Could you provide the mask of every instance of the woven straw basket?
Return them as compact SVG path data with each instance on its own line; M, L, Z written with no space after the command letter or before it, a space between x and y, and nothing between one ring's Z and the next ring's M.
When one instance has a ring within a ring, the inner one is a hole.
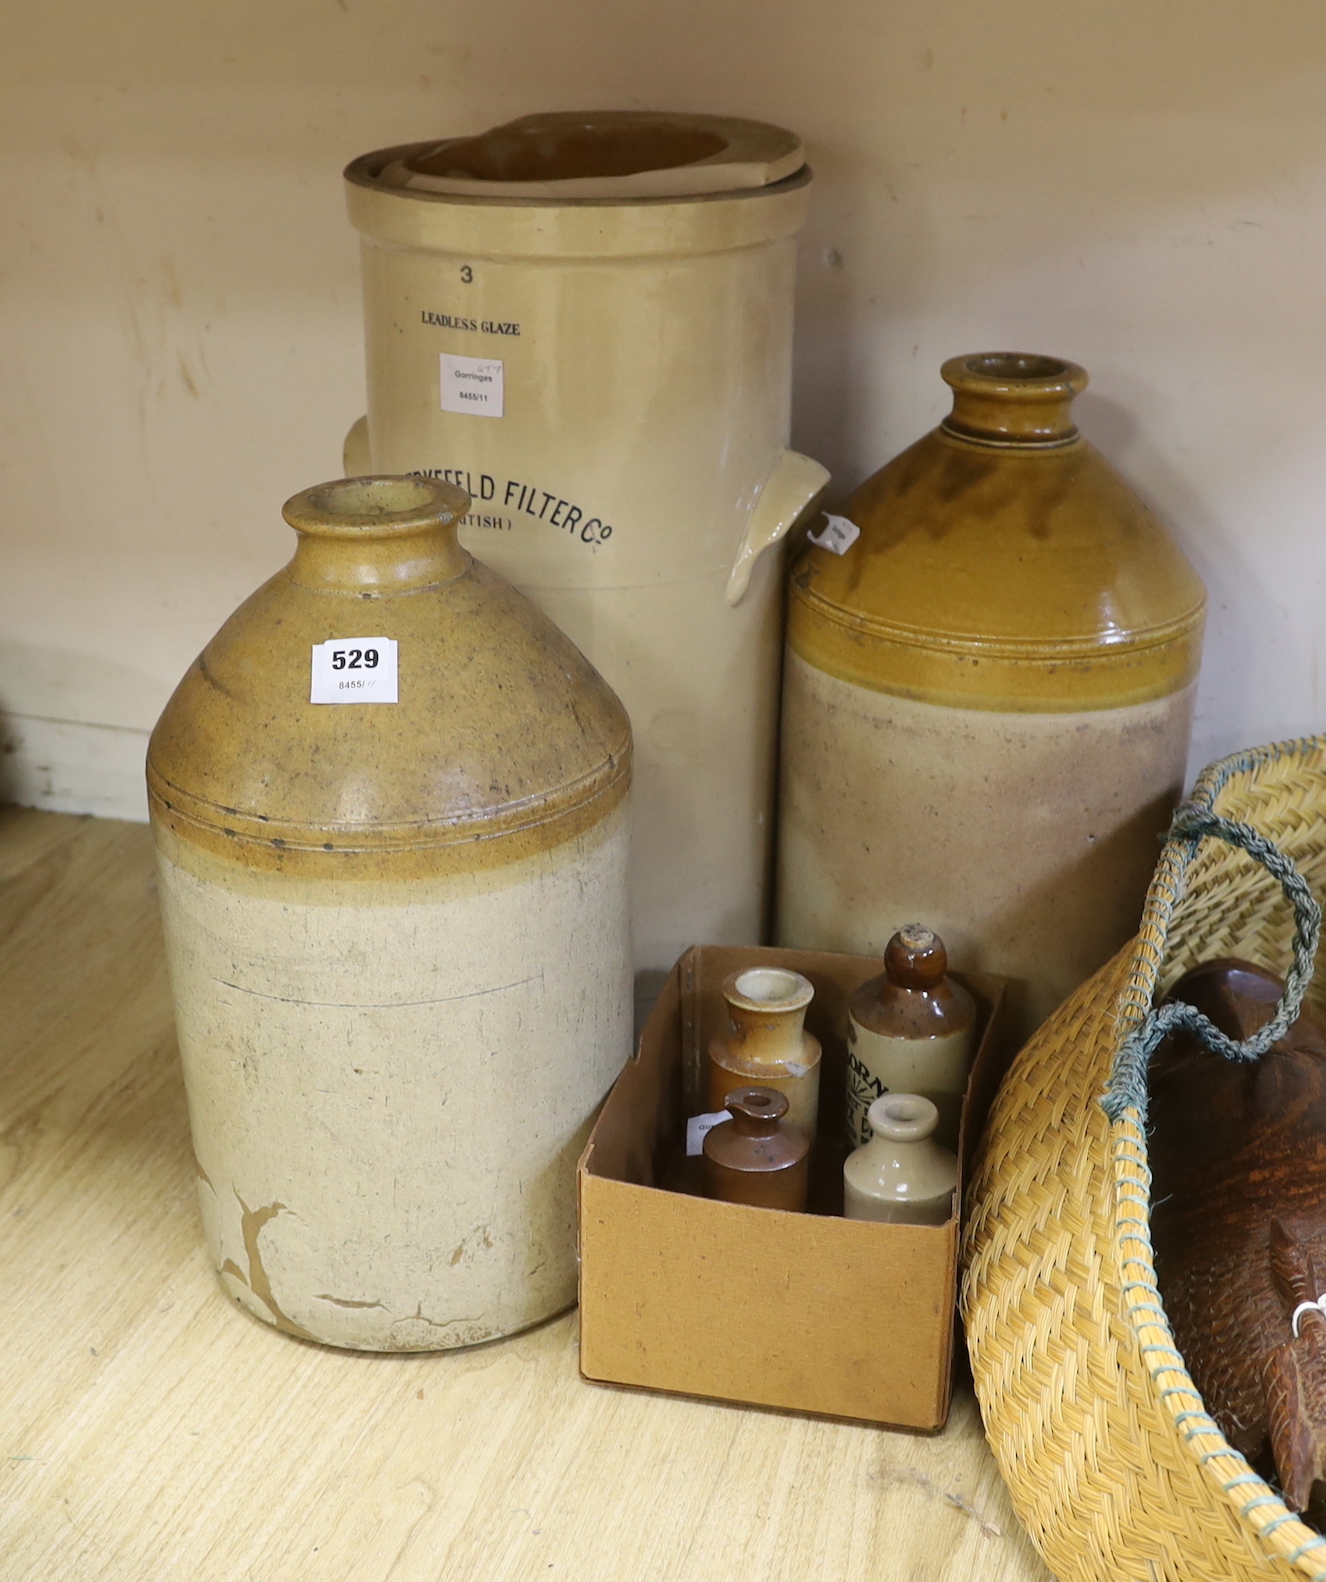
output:
M1100 1104L1122 1040L1142 1023L1155 997L1199 959L1238 954L1283 975L1289 962L1294 915L1279 885L1245 853L1216 840L1170 840L1156 869L1138 937L1071 997L1022 1051L999 1093L970 1192L964 1247L963 1315L986 1431L1020 1517L1060 1582L1108 1578L1123 1582L1226 1582L1296 1576L1326 1579L1326 1540L1302 1523L1218 1432L1175 1349L1155 1282L1149 1231L1149 1176L1145 1133L1133 1106L1112 1124ZM1319 899L1326 888L1326 736L1246 752L1213 765L1200 777L1191 802L1268 836L1293 861ZM1308 1000L1322 1007L1326 984L1313 984Z

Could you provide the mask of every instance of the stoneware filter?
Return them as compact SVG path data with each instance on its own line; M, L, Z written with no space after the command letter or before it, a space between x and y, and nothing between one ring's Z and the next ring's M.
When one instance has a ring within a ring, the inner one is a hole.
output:
M777 127L718 117L610 113L529 117L478 137L379 150L353 161L346 173L350 218L362 237L368 414L347 440L346 471L420 473L455 482L473 496L460 541L521 588L567 632L623 698L636 741L632 891L636 963L647 1000L683 950L695 942L760 943L768 901L781 618L780 540L828 480L823 467L788 450L795 236L805 217L810 179L798 137Z

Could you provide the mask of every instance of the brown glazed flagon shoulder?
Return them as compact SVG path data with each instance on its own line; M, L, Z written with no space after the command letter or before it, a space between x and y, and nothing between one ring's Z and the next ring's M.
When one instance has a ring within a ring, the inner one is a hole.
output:
M340 878L437 876L515 862L555 846L599 822L627 792L631 759L630 727L624 709L594 668L533 604L458 546L455 525L470 504L461 489L433 479L356 479L324 485L294 497L284 514L300 536L294 559L232 614L181 681L150 739L148 777L152 814L180 839L247 868ZM398 643L399 701L393 705L329 705L310 702L311 647L333 637L391 637Z
M793 572L788 645L810 665L855 685L940 705L1018 712L1055 712L1115 708L1163 697L1190 684L1197 674L1205 610L1205 591L1181 550L1134 492L1079 433L1071 418L1071 400L1087 384L1084 370L1056 359L992 354L949 360L942 373L955 392L951 417L865 481L844 508L862 535L845 556L811 545Z

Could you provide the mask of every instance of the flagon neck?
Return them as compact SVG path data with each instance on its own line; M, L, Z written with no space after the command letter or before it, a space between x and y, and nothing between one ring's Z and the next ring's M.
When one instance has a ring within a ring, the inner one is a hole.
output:
M899 1145L921 1145L931 1140L938 1124L939 1112L934 1102L920 1095L904 1094L884 1094L870 1105L867 1116L873 1135L873 1141L884 1145L891 1152Z
M333 480L297 494L283 506L283 518L301 535L290 572L296 583L322 591L364 594L408 592L448 582L463 573L471 561L457 540L457 524L471 507L468 494L443 480L417 477L375 476Z
M1088 375L1081 366L1049 356L1001 352L962 356L945 361L940 372L954 392L953 410L941 423L942 431L979 444L1040 447L1069 444L1078 439L1078 430L1072 419L1071 403L1088 385Z

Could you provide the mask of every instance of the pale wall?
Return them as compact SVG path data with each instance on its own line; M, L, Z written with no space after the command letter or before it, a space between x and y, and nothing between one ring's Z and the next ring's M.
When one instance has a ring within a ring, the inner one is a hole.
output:
M818 174L799 287L796 444L828 464L845 490L936 420L946 405L937 365L958 351L1011 348L1067 354L1092 370L1081 423L1166 516L1207 580L1213 603L1194 763L1244 743L1318 729L1326 472L1321 353L1326 305L1326 11L1314 0L1130 5L1118 0L807 0L563 1L241 0L206 7L188 0L10 0L0 48L0 534L0 701L10 733L8 793L53 808L139 815L145 735L176 678L220 621L291 549L277 507L295 489L338 473L340 436L363 406L356 242L345 219L338 171L351 156L385 143L472 130L535 108L664 106L762 116L800 129Z

